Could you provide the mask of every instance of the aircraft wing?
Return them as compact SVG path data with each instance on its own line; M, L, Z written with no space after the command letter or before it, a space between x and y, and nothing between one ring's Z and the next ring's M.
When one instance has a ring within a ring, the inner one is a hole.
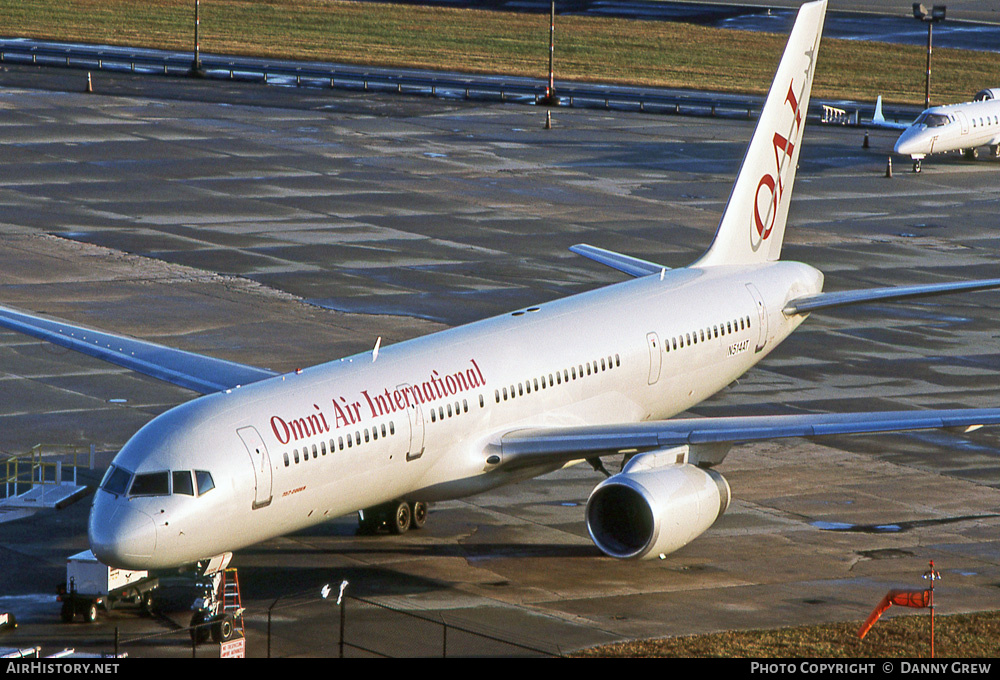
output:
M968 292L996 288L1000 287L1000 279L982 279L979 280L922 285L891 287L837 292L826 292L793 299L786 304L783 311L788 316L836 307L875 301L885 301L919 297L926 297L963 291Z
M642 452L688 446L718 447L780 438L879 433L948 428L970 431L982 426L1000 424L1000 408L900 411L710 418L691 418L597 426L534 428L510 431L501 437L499 466L506 470L593 458L627 452ZM710 462L720 462L720 456Z
M99 331L6 308L0 306L0 326L29 335L203 394L208 394L248 384L274 376L276 372L167 347L162 345Z

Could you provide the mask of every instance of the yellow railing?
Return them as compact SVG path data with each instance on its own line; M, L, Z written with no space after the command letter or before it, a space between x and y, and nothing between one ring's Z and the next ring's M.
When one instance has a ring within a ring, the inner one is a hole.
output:
M94 446L83 452L77 447L64 446L56 447L36 444L27 453L9 456L4 460L3 498L8 498L26 493L38 485L55 485L71 481L76 485L78 469L92 469L94 464Z

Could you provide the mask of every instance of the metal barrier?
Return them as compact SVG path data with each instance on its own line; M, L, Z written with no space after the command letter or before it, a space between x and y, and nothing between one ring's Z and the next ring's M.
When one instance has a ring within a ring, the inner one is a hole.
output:
M502 76L470 76L454 73L396 69L392 71L338 64L259 59L201 54L198 76L210 79L237 80L303 87L331 88L440 97L587 108L623 109L662 114L740 118L753 118L763 104L760 97L609 85L594 85L583 83L559 83L554 98L548 98L547 82L537 79ZM192 73L193 59L189 54L149 49L117 48L17 40L0 40L0 62L20 63L122 72L183 76ZM814 115L821 117L820 104L812 107ZM851 124L858 125L856 111Z
M487 656L510 656L555 657L561 654L506 639L498 634L490 634L407 611L367 599L345 596L340 606L341 612L339 647L339 657L344 658L350 655L387 657L438 656L442 657Z
M371 599L343 595L339 598L321 599L316 592L312 597L300 596L276 600L265 614L248 607L244 614L247 656L354 658L422 658L482 656L493 657L560 657L561 653L510 639L505 634L477 631L466 625L459 625ZM116 626L113 640L107 642L102 651L110 656L189 656L193 658L217 658L225 653L218 643L196 642L195 628L179 626L165 615L157 615L167 630L130 636L122 635Z

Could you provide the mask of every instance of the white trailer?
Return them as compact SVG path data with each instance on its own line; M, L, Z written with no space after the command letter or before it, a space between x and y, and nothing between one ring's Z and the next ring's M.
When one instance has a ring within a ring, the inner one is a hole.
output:
M63 621L71 622L78 613L88 622L96 620L99 607L108 611L122 606L139 607L147 613L151 611L153 603L153 592L159 585L158 578L150 576L147 571L121 569L108 566L98 561L90 550L68 557L66 582L58 588L58 601L62 602L61 615Z

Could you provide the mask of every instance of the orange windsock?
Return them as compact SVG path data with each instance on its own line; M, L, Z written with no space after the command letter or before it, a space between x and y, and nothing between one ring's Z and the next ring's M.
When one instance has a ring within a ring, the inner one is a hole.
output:
M857 633L862 640L885 611L893 605L920 608L927 608L931 603L931 590L909 590L895 589L888 592L869 616Z

